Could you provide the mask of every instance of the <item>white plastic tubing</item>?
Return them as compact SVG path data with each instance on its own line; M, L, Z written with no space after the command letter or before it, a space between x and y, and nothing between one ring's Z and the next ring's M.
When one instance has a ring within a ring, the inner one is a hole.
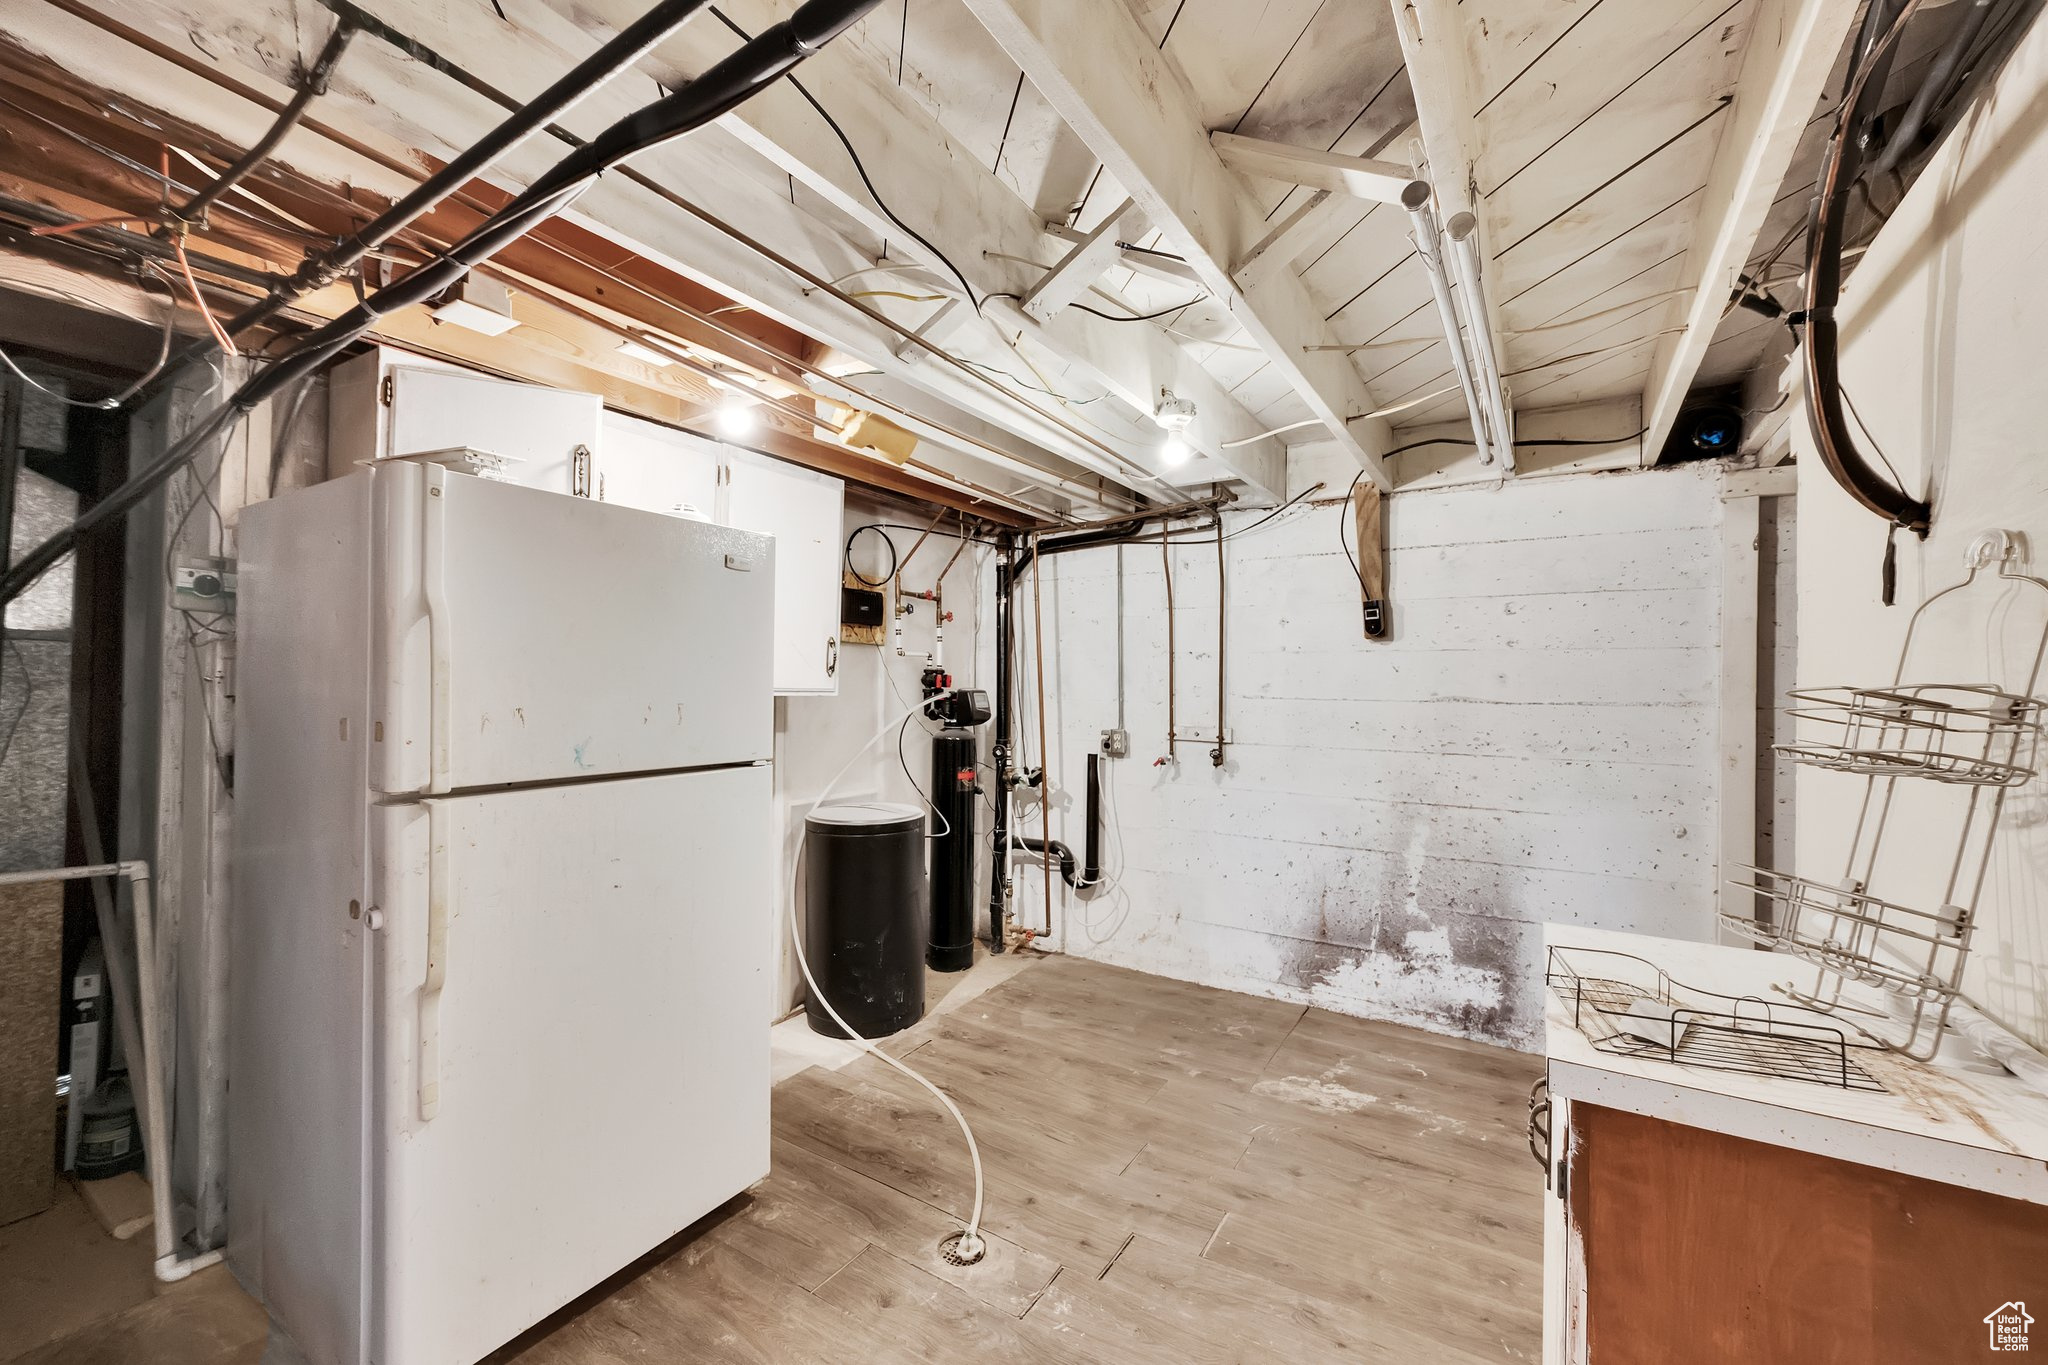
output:
M842 1018L817 983L805 953L797 903L805 841L800 837L792 864L789 891L789 924L799 966L812 999L817 1001L853 1044L928 1091L958 1125L968 1148L974 1179L972 1211L965 1223L958 1251L963 1260L979 1260L986 1248L980 1233L984 1201L983 1168L976 1140L965 1117L949 1095L910 1066L874 1046ZM915 705L890 717L847 761L816 796L812 806L822 806L846 775L874 744L912 716L927 710L932 704L953 693L949 690L938 692Z
M0 885L124 877L131 886L145 1086L136 1088L138 1105L143 1111L152 1196L155 1250L154 1273L161 1282L178 1281L221 1260L220 1250L210 1250L188 1257L179 1255L172 1203L170 1128L161 1061L165 1051L161 1005L158 1001L150 868L143 860L131 860L114 863L0 874Z

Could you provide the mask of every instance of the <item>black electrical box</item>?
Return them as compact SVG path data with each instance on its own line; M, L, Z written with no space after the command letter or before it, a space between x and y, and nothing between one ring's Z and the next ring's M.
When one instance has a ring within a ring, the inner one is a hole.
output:
M842 588L842 625L870 628L882 628L885 620L885 597L881 591L847 586Z

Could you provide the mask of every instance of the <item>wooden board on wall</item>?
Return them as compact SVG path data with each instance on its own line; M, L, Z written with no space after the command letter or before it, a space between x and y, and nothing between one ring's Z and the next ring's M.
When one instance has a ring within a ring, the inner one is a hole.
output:
M0 886L0 1226L41 1211L53 1202L55 1178L54 1140L56 1117L54 1082L57 1065L62 926L62 885L55 883Z
M2048 1208L1900 1174L1586 1104L1572 1107L1571 1218L1584 1248L1588 1365L1726 1365L1949 1365L2011 1358L1991 1349L1986 1317L2012 1302L2030 1305L2045 1318L2037 1333L2048 1339Z

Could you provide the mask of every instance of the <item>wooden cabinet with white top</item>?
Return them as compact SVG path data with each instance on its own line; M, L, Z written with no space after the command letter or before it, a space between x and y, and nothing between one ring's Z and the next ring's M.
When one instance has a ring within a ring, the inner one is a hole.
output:
M506 481L670 515L692 517L776 537L774 686L778 695L836 694L844 486L838 479L652 422L605 411L598 396L509 381L391 348L380 348L340 364L329 373L329 477L342 476L364 462L464 447L506 458Z
M1547 1163L1544 1362L1554 1365L1940 1365L2007 1359L2027 1305L2048 1309L2048 1099L1956 1039L1934 1063L1852 1046L1846 1058L1818 1034L1812 1047L1783 1027L1789 984L1812 984L1813 968L1783 955L1554 925L1547 930L1551 983L1546 995L1547 1098L1532 1104L1532 1143ZM1625 1018L1630 957L1668 975L1673 994L1708 991L1740 1003L1721 1037L1701 1033L1717 1016L1681 1010L1675 1042L1668 1022ZM1761 1073L1744 1055L1777 1057Z

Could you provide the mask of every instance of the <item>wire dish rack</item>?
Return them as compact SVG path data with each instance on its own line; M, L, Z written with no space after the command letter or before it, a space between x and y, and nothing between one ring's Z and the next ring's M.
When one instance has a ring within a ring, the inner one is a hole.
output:
M1881 687L1831 687L1793 691L1791 713L1803 723L1800 739L1777 750L1800 763L1866 778L1844 872L1836 883L1765 868L1746 867L1729 884L1760 899L1756 916L1723 911L1721 921L1729 931L1811 962L1820 970L1812 990L1788 992L1802 1004L1833 1017L1856 1014L1868 1022L1843 1021L1858 1036L1922 1061L1935 1055L1960 987L1996 830L2007 794L2031 779L2039 764L2043 718L2037 692L2044 656L2048 656L2048 609L2019 662L2017 691L1977 682L1905 682L1915 639L1931 609L1974 587L2048 596L2048 583L2018 571L2019 545L2009 533L1992 530L1971 543L1963 580L1931 595L1910 616L1891 683ZM1944 831L1945 812L1919 812L1893 834L1897 782L1941 783L1967 792L1956 800L1952 841ZM1872 879L1913 871L1916 860L1924 867L1947 866L1940 892L1917 907L1873 893ZM1984 619L2010 620L2017 614L2011 600L1989 602ZM1873 999L1849 1003L1843 992L1851 983L1875 990ZM1889 837L1909 855L1880 865ZM1932 650L1947 667L1956 651Z
M2034 699L1987 686L1937 684L1886 688L1833 687L1795 690L1789 694L1798 703L1789 713L1821 730L1821 739L1777 746L1778 751L1804 764L1870 777L1912 776L1961 785L2008 787L2021 785L2033 774L2041 734L2040 705Z
M1663 1061L1695 1068L1784 1079L1880 1094L1886 1089L1853 1055L1859 1050L1877 1050L1881 1044L1848 1030L1822 1010L1749 996L1735 997L1685 986L1645 958L1609 950L1550 947L1545 981L1571 1012L1573 1025L1601 1052Z

